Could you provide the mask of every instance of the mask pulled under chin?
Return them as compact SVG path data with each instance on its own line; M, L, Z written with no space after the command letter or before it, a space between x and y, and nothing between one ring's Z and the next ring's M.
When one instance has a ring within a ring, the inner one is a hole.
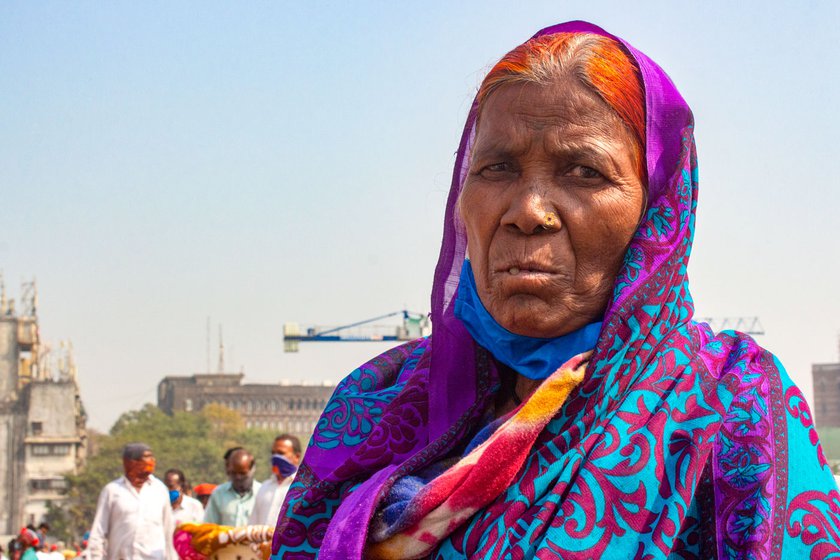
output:
M499 324L484 306L479 297L470 261L466 259L463 264L455 302L454 314L465 326L476 343L491 352L496 359L512 368L516 372L530 379L543 380L547 378L567 361L576 355L594 349L600 333L602 322L595 322L568 334L553 338L539 338L520 335L510 332Z

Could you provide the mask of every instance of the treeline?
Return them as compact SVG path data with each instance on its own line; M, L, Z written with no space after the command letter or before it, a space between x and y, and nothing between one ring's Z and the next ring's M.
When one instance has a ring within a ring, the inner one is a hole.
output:
M47 520L55 537L66 542L78 541L91 526L99 494L104 485L123 474L121 454L124 445L131 442L143 442L151 446L157 461L156 474L160 479L168 468L177 468L183 471L191 485L207 482L217 484L226 481L222 456L226 450L235 446L242 446L253 452L256 458L256 479L262 481L270 475L270 449L277 432L247 427L238 412L217 404L208 405L199 412L179 412L169 417L153 404L147 404L144 408L123 414L107 434L92 433L87 447L95 452L88 456L86 464L79 474L66 476L68 501L60 507L48 506ZM306 443L309 436L295 433Z

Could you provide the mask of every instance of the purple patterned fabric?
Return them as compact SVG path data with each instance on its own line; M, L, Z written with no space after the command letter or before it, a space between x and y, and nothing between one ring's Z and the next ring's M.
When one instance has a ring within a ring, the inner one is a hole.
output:
M694 323L686 270L692 242L697 198L697 176L692 114L663 69L616 37L638 62L646 91L648 207L628 249L585 378L540 435L512 486L456 530L436 551L435 558L840 558L840 496L825 463L803 399L774 357L745 335L728 331L715 335L706 325ZM398 478L460 453L492 409L499 381L492 357L476 345L452 311L466 246L466 234L455 209L474 136L475 109L473 105L459 147L445 219L443 240L432 292L433 336L394 349L357 369L340 384L322 416L279 518L274 544L275 558L362 559L371 519L378 504ZM542 29L537 35L565 32L586 32L613 37L589 23L573 22Z

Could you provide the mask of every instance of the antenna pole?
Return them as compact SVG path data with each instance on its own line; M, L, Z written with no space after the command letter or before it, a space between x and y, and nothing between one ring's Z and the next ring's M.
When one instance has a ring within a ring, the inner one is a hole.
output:
M205 372L210 373L211 371L211 320L210 316L207 316L206 323L206 367Z
M222 327L220 323L219 328L219 348L218 369L218 373L224 373L224 348Z

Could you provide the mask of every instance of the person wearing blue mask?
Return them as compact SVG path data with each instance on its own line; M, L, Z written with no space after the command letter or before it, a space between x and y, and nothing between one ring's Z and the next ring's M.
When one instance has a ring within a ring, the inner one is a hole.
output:
M183 472L175 467L166 471L164 478L164 482L169 492L170 502L173 512L173 519L176 526L186 523L202 523L204 515L204 508L200 502L189 495L190 487L188 482Z
M288 434L283 434L276 437L272 446L272 476L263 483L256 497L254 508L249 518L249 525L275 525L279 512L298 467L302 453L300 440L295 436Z

